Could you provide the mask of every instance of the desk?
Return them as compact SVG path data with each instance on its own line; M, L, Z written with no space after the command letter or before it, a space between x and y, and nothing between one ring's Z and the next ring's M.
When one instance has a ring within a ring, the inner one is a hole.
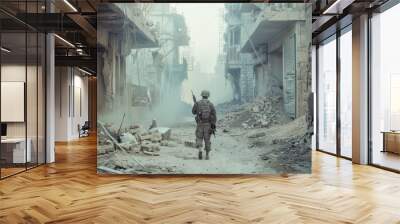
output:
M1 153L2 159L5 159L6 163L12 163L16 164L21 163L31 162L31 140L29 137L26 142L28 143L26 149L26 153L25 150L25 138L4 138L6 139L1 139L2 151Z
M387 132L382 132L383 134L383 151L381 152L390 152L398 154L400 154L400 132L398 131L394 132L390 131L385 131Z

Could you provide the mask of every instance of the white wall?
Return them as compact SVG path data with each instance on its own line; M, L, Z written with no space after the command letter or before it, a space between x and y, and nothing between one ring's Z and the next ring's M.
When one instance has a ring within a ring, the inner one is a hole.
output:
M67 141L79 138L78 128L78 124L83 125L88 119L88 78L84 76L79 70L69 67L57 67L56 69L55 113L55 141ZM81 111L80 113L79 106L81 106Z
M44 86L44 74L41 66L37 67L31 65L25 66L25 64L3 64L1 67L1 82L24 82L26 85L26 104L22 102L24 104L21 109L20 113L26 113L26 119L21 122L7 122L7 137L11 138L15 137L19 138L27 136L31 143L30 147L32 151L32 161L36 163L36 158L39 158L39 163L44 163L45 137L45 127L44 102L45 98L44 93L45 93ZM14 109L9 107L2 107L1 110L9 113L13 113L13 111L6 111ZM24 90L20 90L20 94L24 94ZM7 96L2 95L2 98Z

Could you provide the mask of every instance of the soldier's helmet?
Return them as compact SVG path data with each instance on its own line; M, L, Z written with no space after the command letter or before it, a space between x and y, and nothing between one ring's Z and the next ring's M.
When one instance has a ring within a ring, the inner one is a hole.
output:
M210 96L210 92L206 90L204 90L201 92L201 96L204 97L208 98Z

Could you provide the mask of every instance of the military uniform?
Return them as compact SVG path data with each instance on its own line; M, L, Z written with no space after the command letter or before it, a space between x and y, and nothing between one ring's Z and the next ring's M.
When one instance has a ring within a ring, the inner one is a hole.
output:
M203 98L195 103L192 109L192 113L196 116L196 121L197 125L195 134L196 136L196 146L199 150L199 159L202 159L202 146L203 140L205 144L206 158L207 160L209 157L209 153L211 150L211 142L210 140L213 128L215 128L216 120L217 119L214 105L207 99ZM202 95L203 97L203 92Z

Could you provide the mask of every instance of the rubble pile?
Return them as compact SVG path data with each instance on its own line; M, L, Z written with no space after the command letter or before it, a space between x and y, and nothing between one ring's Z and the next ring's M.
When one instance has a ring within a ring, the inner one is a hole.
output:
M311 153L310 142L308 141L310 138L309 134L304 134L306 135L294 136L284 139L277 139L272 141L272 144L277 146L272 149L272 151L267 154L261 155L261 159L275 164L270 164L281 172L288 173L295 173L300 170L302 171L311 169L310 165L311 157Z
M289 118L283 113L282 104L282 97L278 96L272 97L265 97L258 97L252 102L244 104L239 107L229 110L227 109L228 105L222 105L222 111L227 111L224 117L219 120L219 127L241 127L246 129L253 128L268 128L276 125L285 123L289 121Z
M138 125L133 125L127 128L118 129L109 124L103 124L102 122L98 122L99 125L97 154L98 158L98 171L105 173L113 173L117 174L124 173L136 173L141 174L157 172L174 172L173 167L166 167L143 165L140 161L136 159L136 155L149 156L158 156L162 146L174 147L177 146L176 140L171 137L171 129L167 127L159 127L153 126L152 128L146 129Z
M111 136L118 141L118 146L125 150L128 153L142 153L146 155L157 156L161 146L175 146L175 143L171 139L171 129L166 127L154 127L148 130L145 129L138 125L133 125L120 131L114 128L110 125L105 125L105 127ZM111 152L115 152L116 148L113 142L110 138L105 131L99 131L99 141L98 154L102 154Z

